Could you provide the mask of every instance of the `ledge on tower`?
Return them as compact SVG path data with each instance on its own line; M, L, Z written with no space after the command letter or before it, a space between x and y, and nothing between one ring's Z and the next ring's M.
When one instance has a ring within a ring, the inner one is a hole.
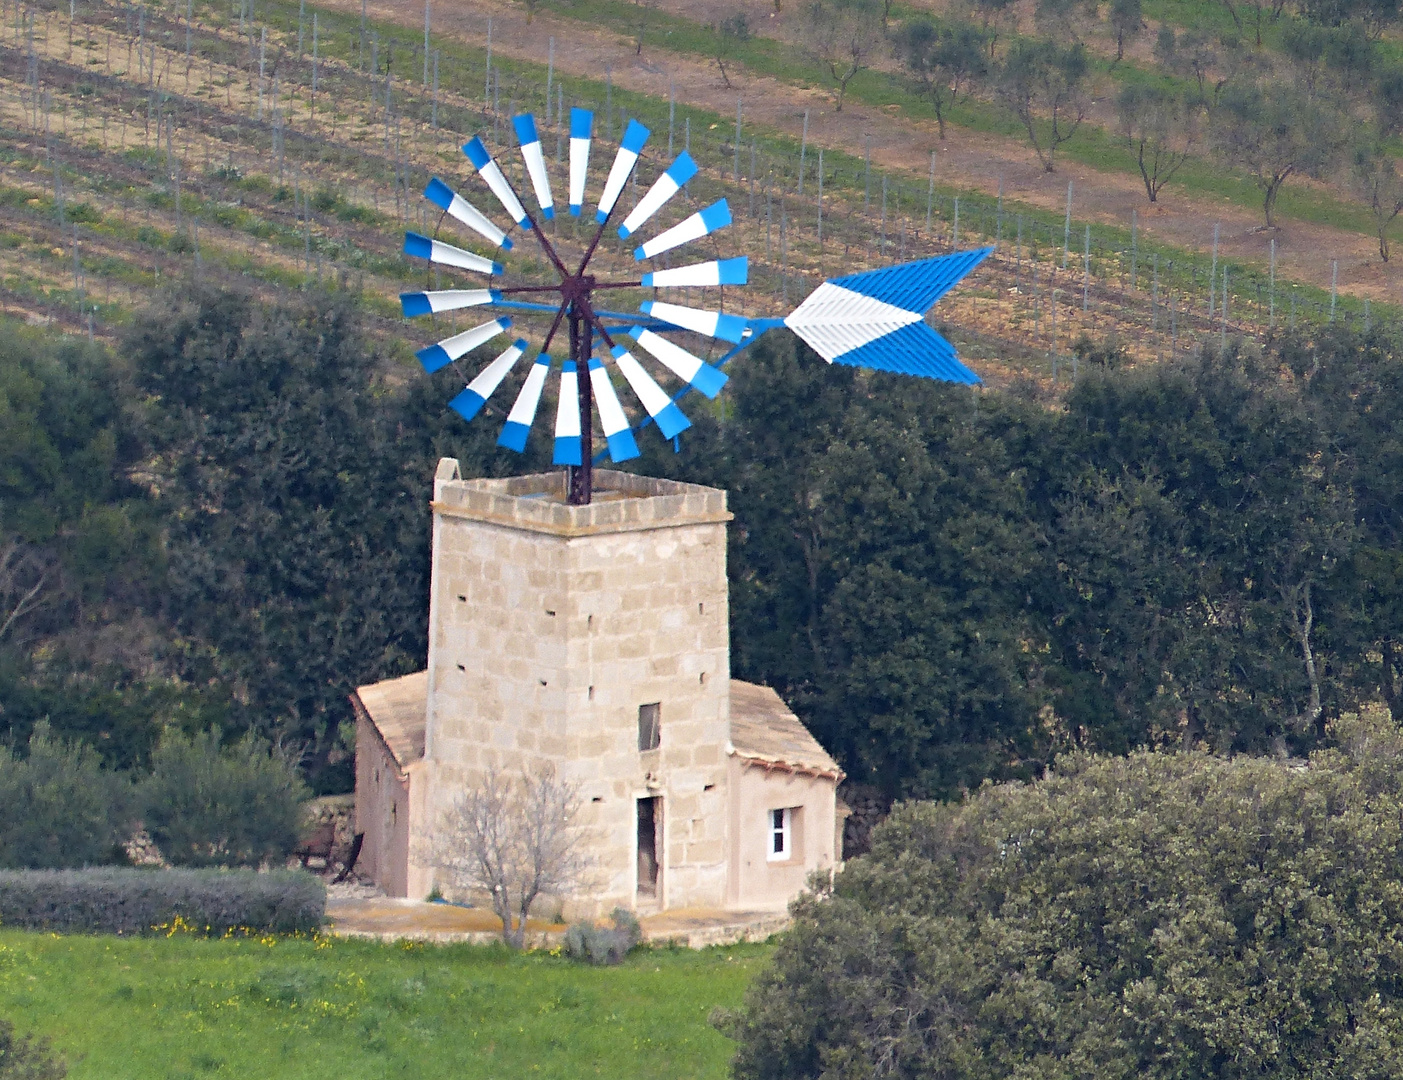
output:
M433 508L436 513L569 537L731 521L725 490L611 470L594 469L592 502L588 505L570 505L566 500L566 474L562 471L505 478L462 479L456 459L443 458L436 473Z

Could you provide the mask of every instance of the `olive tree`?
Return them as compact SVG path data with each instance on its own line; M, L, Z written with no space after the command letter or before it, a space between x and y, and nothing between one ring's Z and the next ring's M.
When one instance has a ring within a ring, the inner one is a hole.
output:
M955 1077L973 1080L1038 1077L1090 1080L1181 1080L1192 1077L1334 1080L1401 1075L1403 1057L1403 736L1382 710L1334 724L1335 745L1302 760L1141 751L1124 758L1070 755L1038 783L989 785L959 804L906 803L874 832L872 850L794 906L795 924L748 992L743 1010L717 1018L738 1043L733 1074L740 1080Z
M152 773L141 785L145 826L167 862L184 866L256 866L285 860L298 842L302 826L302 804L310 794L294 763L271 744L251 733L227 746L217 728L189 736L175 729L164 733L152 757Z
M946 114L962 92L967 92L989 72L986 45L989 34L968 22L937 27L928 20L916 19L905 24L897 35L896 44L907 71L911 74L921 95L930 101L935 110L941 141L945 139Z
M1210 117L1210 133L1213 147L1223 162L1242 169L1254 179L1262 195L1265 224L1274 228L1274 210L1283 185L1293 175L1318 176L1332 163L1346 133L1345 118L1325 100L1281 84L1233 83L1226 87Z
M1403 211L1403 177L1400 177L1394 159L1380 146L1368 144L1356 148L1349 175L1352 187L1356 195L1369 206L1381 259L1388 263L1391 253L1389 232L1394 222Z
M1056 149L1073 136L1086 116L1089 105L1085 89L1090 66L1084 47L1079 44L1063 47L1051 40L1019 41L1006 58L997 86L998 95L1021 123L1044 170L1053 173Z
M1126 85L1117 97L1116 106L1123 135L1135 156L1149 202L1157 203L1158 194L1187 160L1197 138L1199 109L1182 97L1160 86L1130 83Z
M803 47L819 66L829 83L835 104L835 111L841 112L848 86L853 78L868 65L872 53L883 39L882 7L873 0L814 0L809 6L802 28Z

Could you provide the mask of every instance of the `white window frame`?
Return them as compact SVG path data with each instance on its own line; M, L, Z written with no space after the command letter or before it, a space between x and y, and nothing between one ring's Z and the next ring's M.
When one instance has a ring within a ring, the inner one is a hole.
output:
M776 808L767 811L766 846L767 862L787 862L793 858L793 808ZM782 850L775 850L775 842L778 837Z

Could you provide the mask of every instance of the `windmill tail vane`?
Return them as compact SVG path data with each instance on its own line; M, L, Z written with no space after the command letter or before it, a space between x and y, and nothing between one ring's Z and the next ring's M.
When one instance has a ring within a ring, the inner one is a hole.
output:
M569 356L560 363L552 461L567 468L569 502L590 502L593 465L607 454L615 463L639 456L637 433L650 424L672 441L692 424L677 403L692 389L714 399L728 379L721 367L768 330L785 325L827 361L974 385L980 381L924 318L932 306L991 253L989 247L826 280L784 319L750 317L658 299L645 300L634 314L597 309L594 301L603 290L716 288L747 285L750 265L744 256L649 268L625 280L598 280L588 271L620 200L641 159L651 132L635 119L625 129L595 206L593 235L576 267L568 264L539 224L556 216L555 198L535 118L523 113L512 122L537 215L532 213L480 137L461 147L469 164L516 228L532 234L556 276L554 284L511 285L501 261L413 231L405 235L404 254L491 281L490 286L403 293L400 300L406 318L482 307L515 312L550 323L497 438L498 445L524 453L552 371L551 347L563 330ZM700 170L685 150L657 175L616 228L617 238L635 243L633 261L642 263L721 231L733 221L724 198L639 241L639 235ZM476 417L533 346L523 337L515 340L477 372L448 404L467 421ZM473 203L436 176L424 190L425 199L498 251L513 251L513 238ZM593 111L575 107L570 114L566 204L572 217L584 216L592 145ZM430 374L458 361L513 328L513 318L503 314L419 350L416 356ZM730 347L714 364L690 350L688 338L700 336ZM647 416L633 425L615 388L615 370ZM681 386L670 393L640 360L641 356ZM596 415L607 450L593 451Z

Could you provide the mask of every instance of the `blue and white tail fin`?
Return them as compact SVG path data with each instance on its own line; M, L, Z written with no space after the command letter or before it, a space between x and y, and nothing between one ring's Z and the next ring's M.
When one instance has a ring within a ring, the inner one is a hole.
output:
M959 361L951 344L923 321L932 306L992 252L993 248L983 248L829 280L820 285L783 322L827 361L969 384L980 383L979 376Z

